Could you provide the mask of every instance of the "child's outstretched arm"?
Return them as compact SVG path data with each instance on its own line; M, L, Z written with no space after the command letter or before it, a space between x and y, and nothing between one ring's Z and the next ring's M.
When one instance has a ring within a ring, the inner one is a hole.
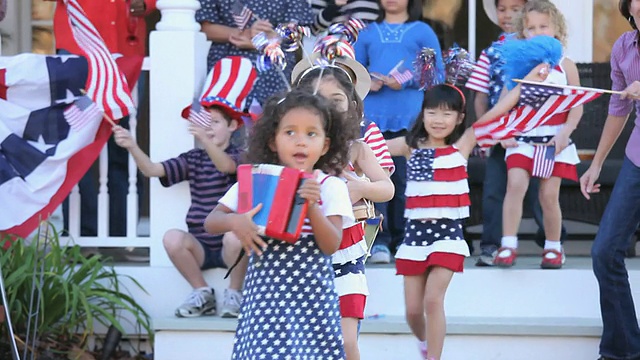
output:
M385 170L382 169L372 149L366 144L362 142L354 142L351 149L357 152L355 164L365 174L369 181L364 181L345 173L342 174L347 180L347 186L352 204L363 198L376 202L385 202L392 199L395 191L394 186Z
M132 155L137 166L146 177L163 177L167 175L162 164L153 162L139 147L135 140L131 135L129 131L118 125L113 127L114 139L117 145L126 149Z
M313 177L304 181L297 193L308 202L308 210L307 215L315 237L315 240L320 250L327 255L331 255L337 251L341 242L342 232L342 217L337 215L333 216L325 216L322 209L317 205L321 198L321 185L318 181L319 171L316 170Z
M478 119L476 123L483 123L497 118L507 113L516 106L520 98L521 92L521 85L518 84L504 96L499 100L497 104ZM548 75L549 71L549 64L539 64L526 76L524 80L531 81L544 81Z
M406 136L399 137L387 140L387 144L389 151L392 156L401 156L408 157L410 154L410 149L406 141Z
M193 124L189 124L189 131L202 145L218 171L228 174L236 174L237 163L230 155L226 153L224 149L216 145L211 141L209 139L205 129L203 127Z
M253 216L260 211L262 204L259 204L249 211L243 214L239 214L235 213L225 205L218 204L214 210L208 215L204 222L204 227L206 231L212 234L223 234L227 232L233 232L242 244L244 249L247 254L254 253L258 255L262 255L262 251L268 246L258 234L258 227L253 221Z
M555 145L556 154L560 153L565 148L569 145L570 139L569 139L572 133L577 127L583 114L583 105L572 108L569 112L565 124L549 143ZM568 84L572 86L581 86L577 67L573 61L567 58L562 61L562 65L566 73Z

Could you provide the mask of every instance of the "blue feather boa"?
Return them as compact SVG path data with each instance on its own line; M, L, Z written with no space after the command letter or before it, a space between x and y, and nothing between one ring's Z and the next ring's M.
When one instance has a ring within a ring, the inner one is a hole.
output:
M552 68L559 64L563 53L563 47L560 41L552 37L542 35L523 40L519 39L507 40L499 49L503 63L503 70L505 78L505 84L508 90L512 89L517 85L512 79L523 79L533 68L542 63L548 63Z

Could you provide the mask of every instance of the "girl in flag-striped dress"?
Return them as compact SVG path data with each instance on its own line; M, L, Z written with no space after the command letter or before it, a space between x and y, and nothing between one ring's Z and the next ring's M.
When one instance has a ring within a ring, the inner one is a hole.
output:
M476 142L472 129L467 130L462 136L465 102L462 92L456 87L449 85L437 85L425 93L422 113L415 122L407 136L387 141L392 156L404 156L408 158L405 216L408 220L405 229L405 237L396 254L397 275L404 275L405 303L408 323L413 333L419 341L418 345L424 359L440 359L444 342L446 323L444 312L444 297L449 283L454 273L462 271L464 258L470 255L468 246L463 237L462 220L468 217L470 201L466 167L468 157ZM426 328L426 317L430 327ZM427 342L430 349L427 356Z
M562 216L559 201L559 193L562 178L578 181L576 166L579 160L576 148L569 137L576 128L584 111L581 105L566 112L555 115L547 123L512 140L506 152L507 175L507 189L503 206L503 234L500 248L494 262L497 266L510 267L516 262L518 242L517 234L522 216L523 199L528 187L530 177L540 177L539 195L545 227L545 242L541 265L542 269L560 269L563 265L566 258L560 241L562 221ZM520 39L543 35L554 37L564 44L566 37L566 25L563 16L551 1L532 1L525 5L522 18L516 25ZM574 62L564 56L557 67L547 70L548 75L544 82L562 85L580 86L578 71ZM499 101L491 112L495 114L504 114L516 105L515 97L509 96ZM518 88L513 90L519 93ZM547 147L553 146L554 150Z

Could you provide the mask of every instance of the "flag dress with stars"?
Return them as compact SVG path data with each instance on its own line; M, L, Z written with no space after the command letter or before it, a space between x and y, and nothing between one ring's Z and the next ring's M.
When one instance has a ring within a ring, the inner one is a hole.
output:
M311 227L306 220L302 230L302 236L294 245L273 239L267 239L268 246L261 256L251 255L245 280L242 306L235 337L232 359L241 360L267 359L316 360L345 360L338 297L334 283L334 274L330 256L321 252L314 238ZM323 174L319 179L321 186L321 210L325 216L341 216L343 222L354 222L353 213L346 184L339 178ZM233 211L237 209L238 185L234 184L219 202Z
M470 255L468 246L464 239L461 220L468 217L470 201L466 167L468 162L455 146L449 146L442 148L435 148L414 149L407 163L407 176L405 216L408 220L405 229L405 237L396 254L397 275L416 276L424 274L430 267L437 266L446 268L456 272L462 272L464 258Z
M519 146L506 149L506 157L507 169L516 168L521 168L526 170L535 177L536 175L535 170L549 166L546 162L548 162L548 157L535 155L545 151L539 147L551 140L562 128L566 122L569 112L568 111L551 116L543 125L516 137ZM580 163L576 147L574 143L570 142L568 146L555 156L553 167L550 176L564 178L569 180L578 181L576 164ZM565 70L559 65L550 70L549 75L543 83L549 83L561 85L568 85ZM544 165L535 161L545 161ZM546 173L542 178L549 177Z

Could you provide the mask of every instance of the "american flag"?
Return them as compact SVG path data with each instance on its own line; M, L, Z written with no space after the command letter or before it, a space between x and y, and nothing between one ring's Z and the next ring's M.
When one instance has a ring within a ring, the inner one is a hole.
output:
M244 30L248 24L250 20L253 15L252 11L247 6L243 4L241 0L236 0L233 4L231 9L233 18L236 25L239 29Z
M103 113L91 99L86 96L82 96L64 110L64 116L71 128L76 131L80 131L84 126L92 122L99 121L103 118Z
M389 76L393 77L399 84L404 84L412 80L414 76L411 70L404 66L404 61L402 61L399 63L389 72Z
M573 108L587 103L597 98L602 94L601 90L588 88L575 87L538 83L522 83L520 100L518 106L509 113L484 123L473 125L478 145L482 147L488 147L494 145L500 140L510 138L516 135L524 133L543 125L554 115L569 111Z
M84 11L76 0L65 0L70 25L74 37L79 47L85 54L89 63L89 75L87 79L86 88L87 95L100 107L104 109L105 115L113 119L120 119L130 114L135 108L127 82L107 48L101 36L87 17Z
M202 106L198 100L194 100L191 106L191 108L188 116L188 120L193 123L202 127L207 128L211 127L211 118L210 114L207 109Z
M531 176L541 178L547 179L551 177L554 168L555 160L555 146L539 145L534 145L533 162L533 167L532 171Z

